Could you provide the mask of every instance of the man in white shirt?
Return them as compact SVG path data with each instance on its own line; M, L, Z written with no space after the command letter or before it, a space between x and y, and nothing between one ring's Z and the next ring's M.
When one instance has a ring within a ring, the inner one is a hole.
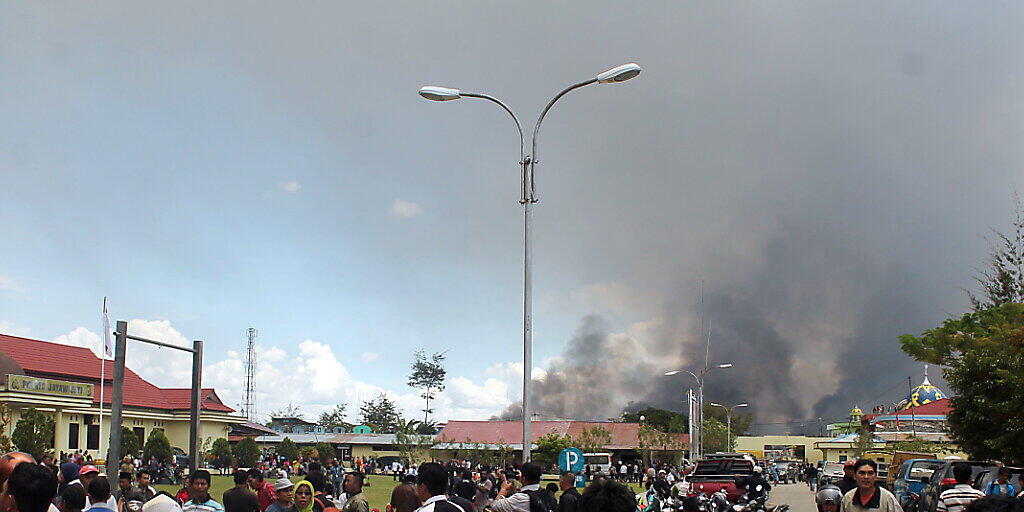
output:
M448 473L443 466L437 463L423 463L417 472L417 494L424 504L415 512L470 512L448 500L446 493L448 482Z

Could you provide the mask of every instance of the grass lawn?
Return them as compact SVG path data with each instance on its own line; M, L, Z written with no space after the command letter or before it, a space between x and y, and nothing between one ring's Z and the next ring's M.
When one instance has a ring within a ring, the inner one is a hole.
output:
M369 486L363 488L372 509L376 508L383 511L390 498L392 490L397 483L390 476L374 475L369 475ZM222 501L222 494L233 486L232 476L225 476L213 475L211 485L211 494L215 500ZM181 487L168 485L155 485L158 490L167 492L174 495ZM549 482L556 482L558 478L553 475L545 475L542 486ZM636 484L629 484L635 492L639 492L640 486ZM302 479L294 476L292 480L296 482Z

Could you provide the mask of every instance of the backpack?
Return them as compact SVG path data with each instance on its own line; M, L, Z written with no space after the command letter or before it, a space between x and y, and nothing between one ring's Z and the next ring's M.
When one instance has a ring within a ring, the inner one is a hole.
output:
M521 491L529 497L529 506L530 512L554 512L557 508L557 503L553 494L545 489L537 489L539 490Z

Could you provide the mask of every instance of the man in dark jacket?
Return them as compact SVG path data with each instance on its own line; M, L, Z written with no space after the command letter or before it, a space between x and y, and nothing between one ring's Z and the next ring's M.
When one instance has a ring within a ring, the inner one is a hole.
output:
M837 484L841 491L844 495L858 486L854 474L854 466L857 460L847 460L843 466L844 476Z
M766 494L771 490L771 486L762 474L763 469L759 466L754 466L754 473L740 480L737 484L738 486L742 487L751 498ZM761 485L761 491L757 490L757 485Z
M575 474L568 472L562 472L559 481L559 486L562 492L558 504L558 512L577 512L579 509L579 502L581 495L575 487Z

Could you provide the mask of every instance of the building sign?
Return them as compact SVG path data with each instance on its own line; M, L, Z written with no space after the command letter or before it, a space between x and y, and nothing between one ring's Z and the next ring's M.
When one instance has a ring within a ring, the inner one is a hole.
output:
M93 384L71 382L31 377L19 375L8 375L8 379L7 388L12 391L19 391L40 394L81 398L93 398L94 388Z

